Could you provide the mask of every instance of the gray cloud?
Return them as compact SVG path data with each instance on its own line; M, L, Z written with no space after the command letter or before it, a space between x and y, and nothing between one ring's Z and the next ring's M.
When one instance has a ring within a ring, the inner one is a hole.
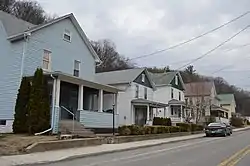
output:
M153 52L176 44L205 32L222 24L247 11L250 5L250 0L244 0L239 1L231 0L183 0L179 1L175 0L89 0L76 0L72 1L64 0L39 0L46 11L60 15L73 12L90 39L95 40L107 38L115 42L120 53L131 58ZM213 75L216 76L222 76L231 83L242 87L247 88L244 78L250 76L247 72L241 71L250 69L249 65L250 57L249 51L250 47L246 47L227 52L225 50L249 43L249 37L250 29L238 36L220 49L201 60L193 64L197 70L203 74L211 75L211 73L227 65L232 65L232 67L224 70ZM201 55L211 49L237 32L250 22L250 15L249 15L232 24L203 38L178 48L152 56L134 61L141 66L165 66L171 64L171 68L178 68L186 63L175 63L178 62L193 59Z

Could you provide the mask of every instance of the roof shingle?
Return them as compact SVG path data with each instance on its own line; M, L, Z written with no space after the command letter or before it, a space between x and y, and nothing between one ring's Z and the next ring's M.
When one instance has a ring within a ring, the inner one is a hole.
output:
M128 83L134 81L138 75L139 75L146 69L142 68L135 68L137 69L133 69L121 70L108 72L96 73L95 79L97 79L95 80L104 84L117 84Z
M202 95L203 96L207 96L211 95L211 90L214 85L214 82L194 82L186 84L185 85L185 95L188 96L198 96Z

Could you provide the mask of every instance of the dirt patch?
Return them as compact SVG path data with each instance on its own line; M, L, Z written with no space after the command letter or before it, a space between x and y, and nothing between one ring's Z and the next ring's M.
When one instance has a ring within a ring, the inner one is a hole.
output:
M58 140L56 136L29 136L25 135L9 134L3 134L1 135L0 136L0 156L5 155L13 155L20 154L24 153L24 149L28 146L36 142L47 141L51 141Z

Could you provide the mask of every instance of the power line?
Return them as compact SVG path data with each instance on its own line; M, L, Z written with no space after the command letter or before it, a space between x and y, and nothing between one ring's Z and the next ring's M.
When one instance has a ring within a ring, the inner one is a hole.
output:
M223 24L218 27L215 28L202 34L185 41L169 47L167 48L156 51L149 54L142 55L134 58L129 59L132 60L143 58L157 54L163 52L170 50L183 45L200 38L215 31L224 27L225 26L226 26L239 19L250 13L250 11L248 11L239 16L231 20L230 21Z
M225 50L222 51L226 53L227 53L232 51L238 49L245 47L250 46L250 43L246 43L246 44L236 46L236 47ZM183 63L191 61L197 59L195 58L191 59L189 59L185 60L172 62L173 63L168 63L168 65L183 64Z
M250 25L247 25L247 26L232 36L215 47L204 54L200 56L186 64L182 66L175 70L180 70L180 69L189 65L205 57L213 52L225 44L230 41L244 31L250 27Z
M219 72L223 70L231 67L233 65L228 65L226 66L225 66L211 73L212 74L214 74Z

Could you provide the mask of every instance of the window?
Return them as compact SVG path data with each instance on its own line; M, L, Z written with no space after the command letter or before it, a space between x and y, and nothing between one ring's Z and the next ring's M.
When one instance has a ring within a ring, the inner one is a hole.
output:
M6 124L6 120L0 120L0 125L5 126Z
M181 92L179 92L179 99L181 102Z
M145 86L144 91L144 99L147 99L147 88Z
M145 74L142 74L142 81L144 84L145 80Z
M136 85L136 87L135 98L138 98L139 96L139 85Z
M178 85L178 76L176 74L175 79L175 84Z
M77 77L79 77L80 68L80 64L81 62L77 60L75 60L74 63L74 71L73 75Z
M66 41L71 42L71 34L69 30L65 30L63 35L63 39Z
M171 107L171 115L174 115L174 109L175 108Z
M47 50L44 50L43 58L43 62L42 67L44 70L49 70L50 72L51 68L51 52Z
M175 98L174 97L174 93L172 87L171 89L171 99Z

